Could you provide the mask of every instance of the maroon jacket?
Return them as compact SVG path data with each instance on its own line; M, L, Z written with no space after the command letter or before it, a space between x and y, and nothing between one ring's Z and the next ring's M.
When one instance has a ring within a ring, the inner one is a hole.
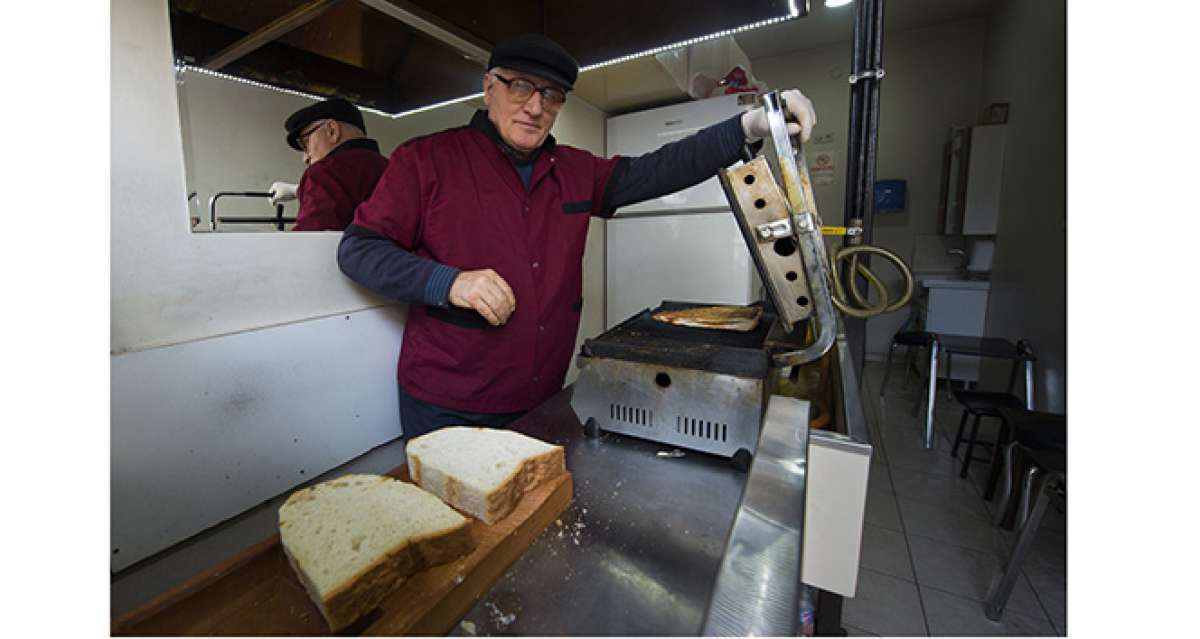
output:
M421 257L462 270L493 269L513 288L517 308L505 326L493 327L473 310L414 304L409 307L398 367L399 384L417 400L460 410L483 413L507 413L530 409L560 389L571 361L582 308L582 261L590 215L611 215L602 209L606 187L618 160L598 157L580 149L559 145L550 136L535 158L527 191L511 159L505 154L485 112L478 112L470 125L414 139L396 148L373 196L358 207L353 224L381 235Z
M358 138L340 144L325 157L308 167L301 179L297 191L300 208L292 231L344 230L353 219L355 208L369 197L388 164L387 158L380 154L377 142L366 138Z

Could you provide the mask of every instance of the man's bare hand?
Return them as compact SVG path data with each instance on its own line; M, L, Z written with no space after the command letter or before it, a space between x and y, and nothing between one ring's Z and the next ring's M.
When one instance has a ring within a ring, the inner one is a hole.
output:
M495 326L504 325L515 310L515 296L507 282L491 268L472 271L465 271L458 274L449 291L449 302L457 307L474 309L490 323Z

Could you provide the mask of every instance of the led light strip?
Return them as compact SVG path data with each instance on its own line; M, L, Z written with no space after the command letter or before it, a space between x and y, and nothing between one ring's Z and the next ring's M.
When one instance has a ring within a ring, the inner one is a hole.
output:
M305 98L315 101L327 100L327 97L305 92L275 86L261 82L199 67L186 64L176 63L175 68L177 72L191 72L249 85L254 87ZM406 111L397 113L390 113L371 107L356 105L362 111L393 119L426 111L449 105L482 97L483 92L473 94L448 100Z
M789 15L781 16L760 21L671 44L620 57L607 61L580 68L581 73L629 61L635 59L648 56L718 38L750 30L775 24L795 18L799 13L796 8L794 0L789 0Z
M580 68L581 73L618 64L639 58L754 29L779 23L797 17L799 13L793 0L788 0L789 14L760 21L628 55ZM211 70L205 68L177 62L175 68L177 72L193 72L230 81L238 82L259 88L319 101L327 97L275 86L261 82ZM359 106L359 110L394 119L415 114L458 103L480 98L484 94L480 92L397 113L389 113L371 107Z

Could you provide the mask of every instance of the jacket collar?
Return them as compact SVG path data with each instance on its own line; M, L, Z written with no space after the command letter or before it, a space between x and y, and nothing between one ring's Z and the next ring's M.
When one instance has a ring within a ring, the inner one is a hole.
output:
M556 145L556 141L552 134L548 135L542 146L534 150L529 156L524 156L511 147L501 138L497 129L490 119L486 110L477 110L471 120L469 127L478 130L499 146L502 152L516 164L529 164L536 160L542 151L551 152Z
M380 149L378 143L374 139L368 138L356 138L341 143L326 155L333 155L340 152L348 150L356 149L373 151L380 154Z

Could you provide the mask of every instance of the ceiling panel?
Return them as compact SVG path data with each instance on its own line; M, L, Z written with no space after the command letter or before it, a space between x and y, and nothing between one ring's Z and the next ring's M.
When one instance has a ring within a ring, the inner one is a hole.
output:
M789 3L785 0L741 0L737 2L694 0L607 0L603 2L549 2L546 18L546 33L569 49L583 67L658 47L716 33L789 14Z
M325 96L341 95L359 104L394 113L417 108L479 92L484 66L445 44L355 0L339 0L305 23L220 67L220 72L284 88ZM589 0L571 1L517 0L502 3L478 1L386 0L394 5L428 17L468 40L487 47L508 36L527 31L542 32L564 45L584 66L762 20L788 15L788 0L741 0L735 4L722 0ZM292 12L312 8L313 0L245 0L241 2L205 2L201 0L170 0L172 33L177 61L200 67L213 56Z
M391 19L363 25L361 30L340 26L338 33L354 30L375 38L358 42L360 62L355 64L276 41L268 44L223 67L220 72L284 88L326 96L340 95L361 105L394 112L476 92L480 84L480 71L477 66L443 45ZM195 63L202 61L246 35L242 31L185 13L172 14L172 32L178 58L181 53ZM391 44L385 48L377 45L385 38Z
M824 6L823 0L812 0L810 13L802 20L790 21L738 34L734 37L751 60L803 51L840 43L849 43L852 39L854 4L831 8ZM994 4L1006 0L902 0L885 2L885 31L902 30L971 18L984 17L990 13ZM851 55L847 49L847 60Z

